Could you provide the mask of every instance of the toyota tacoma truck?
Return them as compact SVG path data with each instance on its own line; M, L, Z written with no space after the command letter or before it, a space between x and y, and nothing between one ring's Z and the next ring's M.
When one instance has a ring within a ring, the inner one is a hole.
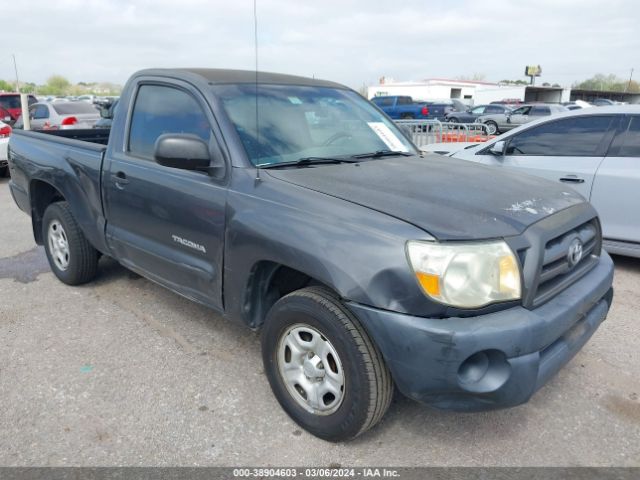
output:
M383 112L349 88L328 81L268 73L206 69L156 69L137 72L126 84L110 130L14 131L9 144L10 189L17 205L31 216L35 241L44 246L52 271L64 284L79 285L97 276L100 256L109 256L135 272L252 329L260 329L265 374L278 401L291 418L314 435L334 442L354 438L380 421L391 402L394 386L407 397L439 408L470 412L523 404L581 349L606 317L612 300L613 263L602 247L600 223L595 209L576 192L549 181L438 156L427 161Z

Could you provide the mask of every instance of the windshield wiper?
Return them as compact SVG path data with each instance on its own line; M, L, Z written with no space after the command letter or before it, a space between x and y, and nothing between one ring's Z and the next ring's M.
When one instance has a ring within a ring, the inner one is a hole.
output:
M278 162L260 165L257 167L264 169L270 169L284 167L298 167L312 165L328 164L351 163L357 162L357 160L340 158L322 157L317 157L314 156L308 157L301 158L295 161L282 162Z
M366 158L377 158L387 156L414 156L414 154L409 152L402 151L384 150L379 150L374 152L352 155L353 158L359 158L357 159Z

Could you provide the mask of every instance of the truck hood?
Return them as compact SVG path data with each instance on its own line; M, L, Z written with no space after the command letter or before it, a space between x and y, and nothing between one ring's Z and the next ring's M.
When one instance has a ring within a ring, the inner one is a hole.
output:
M528 226L553 213L586 201L571 189L544 179L457 159L436 155L425 157L387 157L354 164L320 165L302 168L268 170L268 175L289 183L348 201L392 216L417 226L440 240L482 239L512 236L522 233Z

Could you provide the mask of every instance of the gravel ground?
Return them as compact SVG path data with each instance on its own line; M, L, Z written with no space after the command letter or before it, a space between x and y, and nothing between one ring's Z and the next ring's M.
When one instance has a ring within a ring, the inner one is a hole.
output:
M113 261L102 259L99 280L82 287L66 287L50 273L42 249L33 242L30 219L17 209L10 197L7 178L0 181L0 465L81 466L257 465L290 466L321 465L363 466L384 464L398 466L640 466L640 356L637 315L640 298L640 260L616 257L615 301L608 318L586 347L525 406L490 413L460 414L429 409L397 395L381 425L350 443L330 444L310 436L289 419L274 399L262 369L258 335L125 270Z

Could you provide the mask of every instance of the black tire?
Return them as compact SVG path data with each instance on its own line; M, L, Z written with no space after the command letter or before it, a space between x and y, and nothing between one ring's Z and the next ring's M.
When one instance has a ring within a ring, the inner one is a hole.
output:
M400 119L407 120L412 120L415 118L413 114L409 113L403 113L405 114L401 114Z
M490 135L497 135L500 133L496 122L492 121L488 121L484 123L487 127L487 133ZM490 131L493 130L493 132Z
M392 399L394 389L391 375L379 351L358 321L334 293L324 287L307 287L289 294L278 301L268 313L262 333L262 352L265 371L273 391L281 406L296 423L315 436L330 441L344 441L358 436L378 423L386 412ZM323 340L330 342L338 356L338 362L344 369L344 388L341 403L335 412L324 415L313 413L302 407L289 391L279 370L278 353L281 339L287 336L293 326L301 324L310 326L319 332Z
M8 167L6 166L4 167L0 167L0 178L7 176L8 176Z
M457 117L451 117L445 120L448 122L453 123L459 123L459 121Z
M48 261L53 272L59 280L68 285L78 285L89 282L96 276L98 267L98 252L87 240L73 216L67 202L57 202L48 206L43 217L42 230L42 236ZM62 232L68 244L67 267L63 268L58 264L51 250L52 246L49 237L49 229L55 221L62 227Z

